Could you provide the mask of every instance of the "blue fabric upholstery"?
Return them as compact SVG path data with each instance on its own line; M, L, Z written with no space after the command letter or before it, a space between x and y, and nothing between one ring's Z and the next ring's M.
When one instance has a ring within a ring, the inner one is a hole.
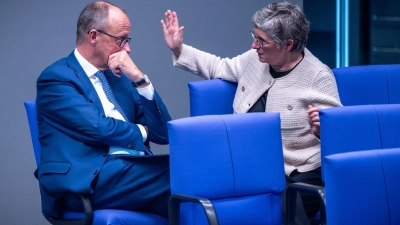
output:
M400 104L400 64L395 64L391 65L369 65L338 68L332 70L336 79L339 94L342 104L346 106L355 105L378 104Z
M285 187L285 183L279 113L252 113L248 114L217 115L192 117L175 120L168 123L170 143L171 187L172 194L180 194L210 199L215 208L220 224L281 224L281 194ZM201 206L190 202L184 202L181 207L181 224L207 224L207 220Z
M400 148L400 104L391 104L389 105L379 105L375 106L379 121L380 132L381 142L381 148Z
M158 224L156 225L168 224L167 219L157 215L149 213L128 211L124 210L106 209L92 211L94 215L92 225L123 225L138 224L151 225ZM41 148L38 137L39 133L37 124L36 111L36 104L34 100L24 102L24 104L26 109L33 147L34 152L37 166L38 166L40 162ZM77 212L65 211L63 219L81 219L85 218L85 213L79 213ZM75 223L71 222L67 224L73 225Z
M400 147L400 104L384 104L380 105L371 105L349 106L326 109L320 111L320 115L321 129L320 133L321 137L321 158L333 154L355 151L374 149L391 148ZM324 178L324 163L322 163L323 180Z
M237 84L230 82L218 79L188 82L190 98L190 116L213 115L229 114L233 114L233 100L236 92Z
M394 65L386 65L384 66L386 71L387 77L388 88L389 96L389 103L392 104L400 104L400 64L396 64Z
M326 167L326 186L325 190L327 206L326 205L327 220L328 224L335 224L348 225L359 224L400 224L400 183L398 180L400 176L400 148L392 149L361 151L344 153L328 156L324 159Z

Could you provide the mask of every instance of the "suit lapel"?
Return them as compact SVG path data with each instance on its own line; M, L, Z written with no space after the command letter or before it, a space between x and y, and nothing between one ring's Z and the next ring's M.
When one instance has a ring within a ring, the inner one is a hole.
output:
M81 66L80 65L76 58L74 54L74 52L73 52L68 56L67 61L68 65L71 69L75 71L75 73L78 78L82 83L83 87L83 91L85 92L85 97L91 102L95 104L95 105L98 109L99 110L104 112L104 110L100 100L95 89L94 89L93 85Z

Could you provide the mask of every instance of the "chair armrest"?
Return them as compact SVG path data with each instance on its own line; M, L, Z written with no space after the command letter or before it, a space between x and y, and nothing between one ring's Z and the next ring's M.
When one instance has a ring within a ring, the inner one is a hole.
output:
M216 212L210 200L209 200L205 198L190 196L177 194L173 194L170 196L169 203L169 224L174 225L179 225L180 223L180 204L181 200L200 204L203 208L207 218L209 225L219 225L218 216L217 218Z
M85 195L80 195L80 196L83 206L85 214L85 218L81 219L53 219L55 218L45 216L45 217L51 224L56 225L91 225L93 221L94 217L94 215L89 196Z
M300 183L293 183L289 185L288 186L286 190L286 224L289 225L295 224L296 205L297 197L297 193L300 192L312 194L319 196L320 200L320 224L322 225L326 225L326 214L325 209L326 205L325 194L325 188L321 186L314 185L298 182Z

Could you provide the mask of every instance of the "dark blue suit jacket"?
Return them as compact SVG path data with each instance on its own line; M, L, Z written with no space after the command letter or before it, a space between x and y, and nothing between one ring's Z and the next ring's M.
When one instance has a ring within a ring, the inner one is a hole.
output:
M40 164L38 171L38 177L41 189L42 209L47 216L60 217L63 211L62 198L66 192L86 194L92 193L91 183L104 164L108 154L109 146L116 146L143 151L143 139L141 133L136 124L141 124L147 126L149 130L148 139L152 142L159 144L168 144L167 123L171 118L159 95L155 92L154 99L150 101L138 94L136 88L132 87L131 82L126 76L119 78L113 75L111 71L106 71L105 74L113 92L128 118L130 123L105 116L101 102L90 80L72 52L69 56L56 62L44 70L37 80L37 115L39 130L39 138L42 149Z

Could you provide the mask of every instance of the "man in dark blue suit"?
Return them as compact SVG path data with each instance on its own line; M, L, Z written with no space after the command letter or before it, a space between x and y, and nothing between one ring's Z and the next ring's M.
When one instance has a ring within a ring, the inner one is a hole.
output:
M39 137L42 149L41 161L37 172L41 192L43 213L51 217L61 217L65 208L74 211L83 210L77 194L90 194L93 209L104 208L147 211L167 217L167 203L170 195L169 176L169 155L154 155L147 149L149 141L159 144L168 144L167 123L171 119L166 107L147 76L139 70L130 57L129 36L131 29L129 19L123 10L107 2L94 2L87 5L78 18L76 48L67 58L61 59L44 70L37 81L37 115L39 130Z

